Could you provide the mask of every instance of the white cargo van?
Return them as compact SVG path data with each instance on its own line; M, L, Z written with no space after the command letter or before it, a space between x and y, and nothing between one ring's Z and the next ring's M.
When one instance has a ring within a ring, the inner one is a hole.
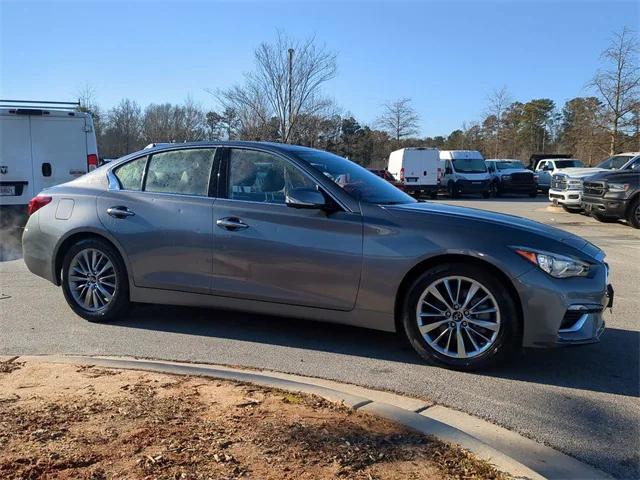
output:
M66 102L36 102L0 100L0 207L5 219L13 214L26 214L27 206L30 200L43 189L71 180L97 167L98 161L96 138L91 114L76 111L77 104Z
M461 194L473 193L480 194L485 198L489 198L491 178L484 159L482 155L479 151L471 150L442 150L440 153L440 159L442 163L443 173L440 184L442 188L446 189L450 197L453 198Z
M405 191L410 194L416 196L427 194L434 198L437 194L440 171L439 150L435 148L419 147L412 147L410 148L405 148L391 152L389 157L387 170L399 181L403 184Z

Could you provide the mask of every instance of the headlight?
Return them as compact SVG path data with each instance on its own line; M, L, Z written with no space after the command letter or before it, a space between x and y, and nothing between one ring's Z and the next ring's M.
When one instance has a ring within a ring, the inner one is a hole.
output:
M586 276L589 271L589 265L586 263L573 258L548 252L516 247L515 252L544 271L548 274L556 278L565 278L579 276Z
M628 190L630 186L629 184L613 183L609 183L608 186L608 190L612 192L624 192Z

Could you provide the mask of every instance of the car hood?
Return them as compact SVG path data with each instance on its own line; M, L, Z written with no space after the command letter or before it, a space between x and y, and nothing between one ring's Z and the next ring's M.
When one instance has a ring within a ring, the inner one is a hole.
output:
M559 170L558 174L566 175L572 178L582 178L590 176L603 171L607 171L606 169L596 168L585 168L572 167L568 168L560 169Z
M564 243L579 250L584 250L586 246L591 244L582 238L578 236L557 228L517 216L464 207L460 207L437 203L427 202L418 202L407 204L384 206L390 212L397 211L410 212L418 214L434 214L467 219L471 221L479 221L496 224L505 227L515 229L542 236ZM593 256L596 254L590 251Z
M640 172L631 170L605 170L595 174L588 179L591 181L599 181L606 180L610 182L621 182L633 179L634 177L636 178L640 176Z
M511 168L507 169L503 169L496 172L500 175L518 173L527 173L532 174L534 173L530 170L523 168Z

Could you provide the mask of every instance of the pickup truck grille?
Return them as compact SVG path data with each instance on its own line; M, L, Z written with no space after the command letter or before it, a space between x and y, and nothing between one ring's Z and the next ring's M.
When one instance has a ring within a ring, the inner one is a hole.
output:
M511 183L519 185L532 185L534 182L532 173L520 172L522 173L513 173L511 176Z
M568 184L567 177L565 176L553 176L551 180L551 188L557 190L567 190L568 188Z
M583 191L585 195L601 197L605 195L606 189L606 182L584 182L583 187Z

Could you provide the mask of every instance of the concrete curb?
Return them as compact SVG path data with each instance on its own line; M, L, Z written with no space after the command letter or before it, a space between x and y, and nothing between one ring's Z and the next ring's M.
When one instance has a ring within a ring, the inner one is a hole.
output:
M562 453L470 415L420 400L333 381L260 370L255 371L218 365L214 365L138 359L123 357L42 355L38 356L22 356L18 359L33 362L69 363L81 365L93 365L111 368L139 370L180 375L201 376L245 382L288 391L313 394L330 401L343 404L355 410L362 411L394 421L414 430L460 446L499 469L517 478L540 479L593 479L612 478L607 474Z

